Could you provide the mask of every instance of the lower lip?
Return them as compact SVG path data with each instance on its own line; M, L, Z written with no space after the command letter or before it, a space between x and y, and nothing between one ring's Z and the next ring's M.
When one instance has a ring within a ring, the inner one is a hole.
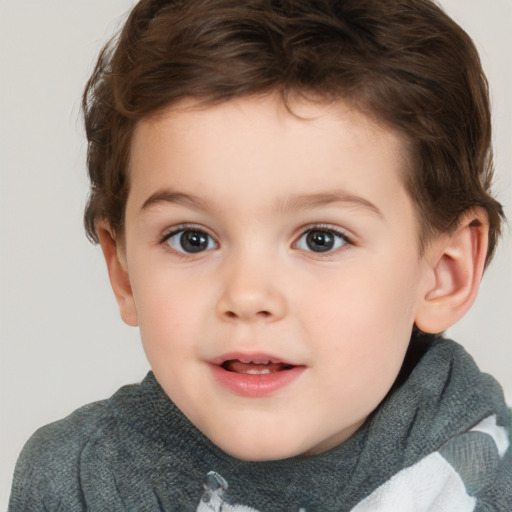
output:
M306 368L302 366L297 366L290 369L266 374L247 374L232 372L226 370L220 366L216 365L211 365L214 376L219 383L225 388L238 395L249 397L261 397L270 396L290 384L301 375Z

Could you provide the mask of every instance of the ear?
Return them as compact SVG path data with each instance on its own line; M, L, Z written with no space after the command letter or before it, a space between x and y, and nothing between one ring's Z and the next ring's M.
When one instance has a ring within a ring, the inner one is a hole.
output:
M486 261L488 242L488 222L486 212L481 209L472 209L464 214L454 232L441 235L432 243L427 256L431 279L418 309L415 324L422 332L435 333L442 332L460 320L470 308L476 298Z
M137 313L128 273L124 259L123 249L119 247L107 223L99 222L97 228L99 240L107 266L110 282L119 306L121 316L124 322L131 326L137 326L138 322Z

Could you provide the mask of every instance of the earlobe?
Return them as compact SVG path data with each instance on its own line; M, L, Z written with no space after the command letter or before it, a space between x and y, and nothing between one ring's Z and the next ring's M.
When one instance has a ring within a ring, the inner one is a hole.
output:
M420 304L415 321L416 326L424 332L435 333L444 331L461 319L470 308L476 297L485 265L488 243L488 223L486 213L480 209L473 209L463 215L457 227L453 233L440 235L433 243L429 256L429 270L432 274L433 278Z
M137 326L138 322L137 313L128 273L124 259L113 235L109 227L106 223L99 223L97 229L100 243L107 266L110 282L119 306L121 316L124 322L131 326Z

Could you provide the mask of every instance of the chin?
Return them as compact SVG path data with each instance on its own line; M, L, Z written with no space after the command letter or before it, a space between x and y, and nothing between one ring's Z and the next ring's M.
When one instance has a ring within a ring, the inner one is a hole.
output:
M303 454L308 450L302 447L286 445L280 441L274 442L267 442L261 443L261 438L236 442L233 438L220 440L211 439L217 446L229 455L235 458L246 461L267 461L284 459Z
M246 449L246 447L237 447L233 449L225 449L221 447L227 454L240 460L258 462L278 460L289 458L299 454L292 451L286 451L280 450L278 451L270 449L266 450L254 450L254 448Z

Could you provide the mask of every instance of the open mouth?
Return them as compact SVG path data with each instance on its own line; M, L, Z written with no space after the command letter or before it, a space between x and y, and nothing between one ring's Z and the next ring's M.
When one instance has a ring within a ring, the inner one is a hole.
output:
M260 375L272 374L278 372L290 370L294 368L294 366L286 363L278 362L273 362L269 360L253 361L242 361L238 359L225 360L221 365L222 368L227 371L241 374Z
M306 365L298 365L269 354L244 354L231 352L218 357L210 361L210 367L217 382L223 387L231 392L244 397L258 398L271 396L289 385L301 376L306 369Z

